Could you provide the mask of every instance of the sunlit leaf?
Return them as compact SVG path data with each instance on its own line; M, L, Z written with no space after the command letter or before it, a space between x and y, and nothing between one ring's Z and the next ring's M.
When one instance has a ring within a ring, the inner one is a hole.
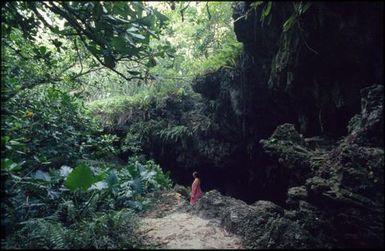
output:
M109 187L107 183L108 182L103 181L99 181L95 183L88 189L91 190L102 190Z
M59 192L57 192L53 190L48 190L48 197L51 199L55 199L59 198L61 193Z
M73 169L71 167L64 165L62 167L61 165L60 172L60 176L65 177L66 177L71 173Z
M131 35L134 37L142 40L145 39L145 36L144 36L140 34L130 32L130 36Z
M34 176L35 180L36 179L47 181L51 181L51 176L46 172L39 170L37 170Z

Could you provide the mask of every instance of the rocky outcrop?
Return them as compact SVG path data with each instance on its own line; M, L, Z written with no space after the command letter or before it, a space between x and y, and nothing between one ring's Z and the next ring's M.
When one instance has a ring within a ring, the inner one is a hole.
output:
M236 199L221 195L217 190L208 191L190 210L199 216L217 221L228 230L242 237L247 248L362 248L380 248L384 246L383 235L384 231L383 220L383 200L375 204L372 200L371 209L363 204L370 201L370 199L343 189L334 192L334 196L329 196L332 189L340 185L325 181L316 175L306 181L306 186L290 188L288 192L287 210L269 201L260 200L250 205ZM383 199L383 191L377 189L376 194L382 194Z
M222 196L216 189L208 192L192 207L191 211L205 218L214 219L218 220L222 226L229 231L234 233L242 237L246 247L251 248L309 248L320 247L320 244L310 233L294 220L285 216L285 210L279 206L269 201L258 201L250 205L230 197Z
M259 200L249 205L242 201L231 197L225 196L215 190L209 191L194 205L187 210L202 217L217 221L228 230L242 237L246 247L253 248L384 248L384 155L383 142L374 137L368 137L368 131L374 135L383 135L384 128L380 126L383 121L383 96L379 92L383 90L383 85L373 85L363 90L361 99L362 107L361 113L356 115L350 122L349 134L336 143L332 149L330 144L324 144L328 140L316 139L308 140L295 130L294 125L286 123L278 127L269 139L260 141L264 149L276 162L280 169L283 169L289 182L286 203L280 206L270 201Z
M189 201L190 199L190 197L191 189L187 187L185 187L181 185L176 184L173 189L176 193L180 194L182 200L183 199L185 201Z
M294 129L294 125L286 123L278 127L277 128L269 140L260 140L260 142L263 146L265 151L273 157L278 157L278 164L279 168L283 168L281 164L285 163L285 173L290 174L286 177L289 187L299 185L304 183L311 173L312 167L311 160L314 154L309 149L302 135L301 135Z
M348 248L367 247L378 248L384 246L384 156L383 141L375 137L369 137L369 135L383 135L383 97L381 85L374 85L362 90L362 108L361 113L353 117L350 123L350 134L340 140L335 148L331 150L319 149L311 149L300 136L293 131L293 126L289 124L280 125L268 140L261 140L264 149L274 157L281 167L287 170L288 179L297 181L297 185L288 189L287 208L289 209L285 214L288 218L293 219L318 240L322 240L323 247L333 247ZM304 180L298 181L298 173L304 174L303 168L307 170Z
M383 111L384 95L384 85L378 85L365 88L361 90L361 113L356 115L349 121L348 128L350 135L349 141L355 142L361 145L375 146L380 147L384 147L384 119L382 115Z

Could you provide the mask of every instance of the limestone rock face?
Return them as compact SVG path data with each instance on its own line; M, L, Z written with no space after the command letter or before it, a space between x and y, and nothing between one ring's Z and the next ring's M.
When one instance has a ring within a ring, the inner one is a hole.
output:
M310 232L301 226L300 224L286 216L283 208L269 201L263 201L261 200L249 205L239 200L229 197L221 195L218 191L213 190L206 193L191 209L192 212L201 216L219 221L224 228L242 237L247 247L252 248L303 248L320 247L320 245Z
M384 85L372 85L361 90L361 113L356 115L349 121L348 130L351 135L352 141L357 141L361 144L384 147L384 135L383 131L384 125L383 109L384 97Z
M284 212L288 218L294 220L317 240L322 242L322 247L338 247L342 248L353 247L384 247L384 189L384 157L383 140L368 135L383 135L383 104L383 85L374 85L362 90L362 108L361 113L355 116L350 123L349 134L341 139L333 149L311 148L299 139L292 130L293 126L286 124L278 127L271 137L267 140L261 140L265 150L274 157L283 168L290 169L288 179L292 179L304 166L308 167L307 177L305 181L288 189L288 198L286 202L288 210Z
M195 92L200 93L205 97L209 99L215 99L218 97L220 90L221 75L219 74L213 73L209 73L207 74L202 76L198 78L192 83L192 87Z
M235 199L231 197L223 196L216 190L212 190L205 193L197 202L193 207L193 211L200 216L212 219L212 218L217 219L223 219L226 212L225 210L231 206L242 205L246 206L247 204L240 200Z
M259 140L264 149L269 155L278 159L279 164L285 163L284 169L288 170L286 177L290 186L296 186L304 183L311 173L312 167L311 159L314 154L310 149L304 139L295 129L293 124L284 123L286 124L279 125L268 140Z
M293 206L298 207L298 201L302 200L302 201L307 199L308 195L307 191L305 186L302 186L298 187L292 187L288 189L288 199L286 200L286 204L290 206Z

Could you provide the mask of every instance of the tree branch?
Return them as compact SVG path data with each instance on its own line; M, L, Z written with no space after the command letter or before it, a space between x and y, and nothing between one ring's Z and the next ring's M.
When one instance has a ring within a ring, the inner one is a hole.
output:
M206 2L206 8L208 16L208 20L211 20L211 14L209 9L208 2Z
M64 79L62 78L57 77L55 78L43 78L37 79L28 83L26 83L22 84L19 90L6 96L4 96L4 100L5 102L13 97L18 93L23 90L32 88L39 85L51 83L56 82L64 81ZM87 71L77 74L69 79L71 81L73 81L78 78L91 72L97 71L104 68L100 67L95 67L97 68L92 68L87 70ZM68 67L60 73L62 74L67 70L73 66L69 66L71 67Z
M128 81L130 81L134 79L141 79L143 78L133 76L129 78L125 76L125 75L118 71L114 69L109 67L98 57L97 56L93 51L89 50L94 57L96 58L99 63L109 69L114 72L120 76L124 79ZM88 45L82 36L80 36L81 39L86 48L89 49L89 47Z
M184 12L189 6L191 2L188 2L186 6L181 9L180 12L182 20L183 23L184 21Z
M79 77L87 74L91 72L97 71L103 69L103 67L97 67L95 68L91 68L84 72L79 73L71 78L70 80L72 81Z
M79 51L77 44L77 40L75 37L74 43L76 50L77 54L81 67L80 73L84 72L83 71L83 66Z
M37 3L33 2L29 2L28 4L32 10L38 18L40 20L44 23L43 24L50 28L52 30L54 27L48 23L45 19L38 11L35 4Z

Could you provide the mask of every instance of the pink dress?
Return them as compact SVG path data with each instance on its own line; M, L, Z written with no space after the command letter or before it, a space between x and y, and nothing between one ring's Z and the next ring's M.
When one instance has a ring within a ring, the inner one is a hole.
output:
M192 187L190 200L190 204L192 205L195 204L196 201L201 197L202 197L203 193L200 187L200 181L197 177L193 182Z

